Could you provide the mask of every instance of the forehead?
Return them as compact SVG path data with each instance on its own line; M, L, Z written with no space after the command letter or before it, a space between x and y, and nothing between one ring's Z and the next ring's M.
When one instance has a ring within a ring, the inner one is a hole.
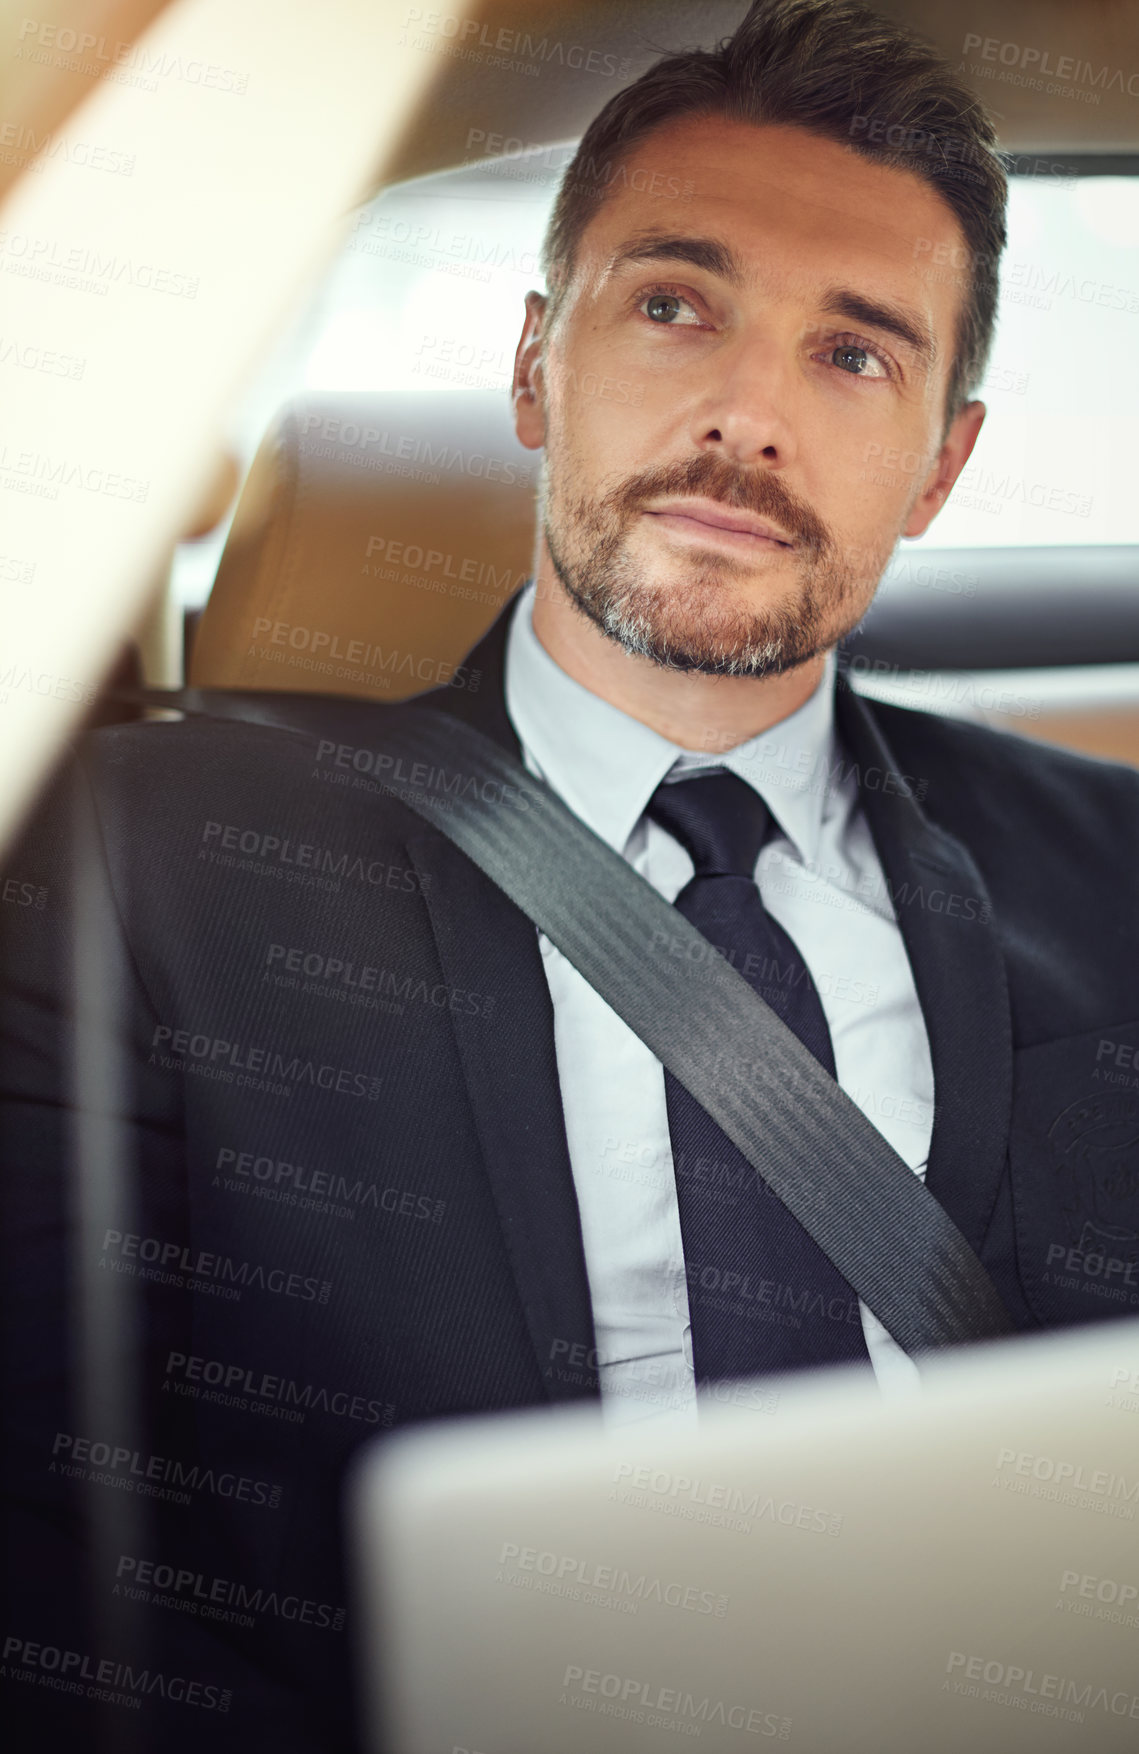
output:
M959 284L967 277L964 237L957 219L938 191L913 172L866 159L838 142L794 126L749 124L718 117L690 117L654 130L611 174L614 186L582 235L576 263L588 289L599 293L610 278L613 258L626 242L645 231L716 238L730 245L745 269L745 286L772 297L803 295L841 280L866 292L900 296L924 314L935 335L951 334L960 302ZM948 271L930 272L934 262L955 264Z

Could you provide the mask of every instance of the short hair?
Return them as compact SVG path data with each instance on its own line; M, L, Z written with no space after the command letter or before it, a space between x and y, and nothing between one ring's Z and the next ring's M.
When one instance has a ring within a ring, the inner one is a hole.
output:
M840 143L863 158L912 172L934 186L958 220L966 244L964 265L955 251L949 271L963 292L946 395L946 428L983 377L993 336L998 294L998 264L1006 239L1007 175L988 113L933 47L854 0L755 0L735 32L712 51L691 50L664 57L609 101L590 124L564 174L543 242L541 264L548 290L549 320L555 322L573 275L579 241L634 149L661 126L693 117L718 117L761 125L790 124Z

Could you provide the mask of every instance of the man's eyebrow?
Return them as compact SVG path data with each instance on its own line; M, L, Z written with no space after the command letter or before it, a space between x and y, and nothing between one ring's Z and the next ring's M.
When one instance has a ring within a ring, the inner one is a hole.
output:
M907 345L928 368L936 363L938 351L934 336L920 315L911 309L864 295L845 287L831 287L822 295L821 308L829 314L843 316L866 327L876 328L892 335Z
M607 267L610 274L629 264L656 261L681 261L719 277L736 287L743 285L746 276L743 263L731 246L714 238L648 231L634 235L610 257Z
M612 254L606 267L611 274L627 266L657 261L680 261L717 276L736 288L743 286L748 277L744 262L728 243L716 238L649 231L636 234ZM905 343L928 369L935 365L939 354L935 338L923 318L910 308L868 296L848 287L832 286L825 291L820 302L821 310L885 332Z

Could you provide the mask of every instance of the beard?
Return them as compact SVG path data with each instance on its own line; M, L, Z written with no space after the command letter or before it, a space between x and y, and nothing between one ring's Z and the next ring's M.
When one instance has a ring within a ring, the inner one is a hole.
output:
M704 452L688 461L647 470L624 481L599 498L563 497L550 489L554 476L572 477L573 470L552 467L548 450L543 471L543 530L553 569L572 602L592 623L631 654L646 657L664 668L722 676L764 676L785 673L827 650L855 626L866 608L865 578L843 560L824 522L771 471L746 472L716 453ZM637 560L630 547L630 531L647 502L697 494L774 521L796 544L788 553L796 575L790 591L780 579L778 602L757 605L747 600L774 555L769 551L754 562L717 550L676 555L665 578L659 559L654 566ZM871 583L878 579L893 547L892 540L876 561Z

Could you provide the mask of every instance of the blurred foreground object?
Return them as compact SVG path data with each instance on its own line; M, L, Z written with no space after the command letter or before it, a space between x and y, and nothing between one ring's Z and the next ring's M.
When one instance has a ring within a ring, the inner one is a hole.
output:
M305 7L262 0L175 0L139 41L147 72L99 82L68 120L68 135L93 144L117 174L94 175L89 160L51 152L13 188L0 216L0 332L49 352L64 368L9 373L0 423L0 478L9 490L4 545L25 586L0 597L0 641L5 653L7 695L0 704L0 837L11 834L49 763L144 609L156 568L210 491L221 426L237 390L345 229L350 210L394 145L430 82L433 60L407 45L396 0L329 0L317 28Z

